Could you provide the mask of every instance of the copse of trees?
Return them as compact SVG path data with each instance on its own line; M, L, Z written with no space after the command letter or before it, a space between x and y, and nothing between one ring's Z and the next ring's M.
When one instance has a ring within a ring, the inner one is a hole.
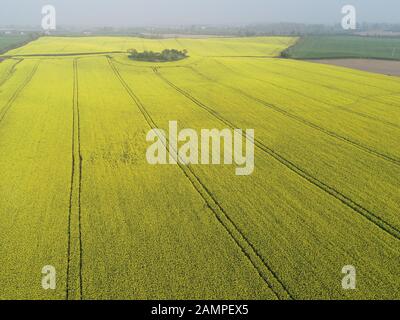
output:
M161 52L157 52L149 51L139 52L135 49L130 49L132 50L128 50L129 54L129 58L133 60L153 62L163 62L176 61L184 59L188 57L188 53L187 50L180 51L175 49L166 49Z

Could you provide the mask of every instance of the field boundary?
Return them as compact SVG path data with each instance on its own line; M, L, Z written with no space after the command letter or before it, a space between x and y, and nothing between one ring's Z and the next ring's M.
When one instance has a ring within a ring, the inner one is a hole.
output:
M179 167L184 174L215 216L218 221L254 267L259 275L279 299L294 299L286 287L255 247L246 237L240 229L229 216L212 193L208 189L194 172L190 166L185 166L178 162ZM142 103L122 77L117 69L113 64L111 58L107 57L108 62L115 75L128 94L139 109L150 128L154 129L158 128L156 124ZM168 139L167 139L166 148L170 153ZM269 277L265 275L266 273Z
M289 51L297 45L304 41L304 37L305 39L304 35L303 37L298 37L296 41L288 47L280 52L279 56L277 56L277 58L290 59L294 59L290 57L290 55Z

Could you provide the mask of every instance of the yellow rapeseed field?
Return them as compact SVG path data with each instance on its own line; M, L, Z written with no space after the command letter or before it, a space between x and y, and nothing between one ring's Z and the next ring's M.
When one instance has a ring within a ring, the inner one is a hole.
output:
M400 298L400 219L399 214L400 140L400 79L336 67L277 58L280 52L295 42L296 38L282 37L259 38L151 39L112 37L63 38L44 37L6 54L13 56L0 63L0 266L0 298L71 299L345 299ZM169 121L177 121L180 128L205 129L255 129L255 170L251 176L236 176L230 165L151 165L146 161L147 133L152 128L168 129ZM190 57L179 62L157 63L132 61L128 58L127 49L162 51L167 48L186 49ZM342 290L342 268L347 265L356 266L358 275L357 290ZM47 264L57 269L57 289L46 291L41 286L41 270Z

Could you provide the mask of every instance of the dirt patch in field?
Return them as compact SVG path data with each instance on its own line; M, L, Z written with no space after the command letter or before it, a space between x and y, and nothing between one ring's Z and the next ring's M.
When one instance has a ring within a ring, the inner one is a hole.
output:
M395 76L400 76L400 61L379 60L373 59L316 59L312 60L306 60L308 61L318 63L340 66L359 70L388 75Z

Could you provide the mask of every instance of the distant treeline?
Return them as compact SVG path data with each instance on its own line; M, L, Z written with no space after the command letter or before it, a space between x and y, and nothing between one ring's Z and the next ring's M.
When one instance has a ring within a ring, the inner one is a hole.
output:
M374 23L359 23L356 30L345 31L339 22L335 24L315 24L293 23L273 23L240 25L196 25L161 27L126 27L122 28L116 27L100 27L86 28L76 27L60 28L56 31L51 32L51 36L102 36L106 35L111 36L129 36L155 39L185 36L212 36L235 37L274 36L280 36L284 35L291 36L320 35L342 35L363 34L363 33L386 36L390 36L391 32L396 37L400 31L400 24ZM18 29L13 31L18 33ZM42 32L38 29L37 32Z
M185 50L181 51L174 49L166 49L161 52L157 52L149 51L139 52L135 49L128 50L129 54L129 58L135 60L141 61L156 62L164 62L181 60L188 57L187 51Z
M156 39L168 37L178 37L184 35L188 36L201 35L236 37L269 36L275 36L285 35L292 36L315 35L350 35L364 32L382 34L393 32L394 33L400 32L400 24L368 23L359 23L355 31L347 31L343 29L340 23L328 25L320 24L286 23L272 23L268 24L253 24L237 26L233 25L197 25L170 27L141 27L119 28L101 28L85 29L87 35L126 35L147 38L152 38ZM60 30L53 34L72 32L72 30ZM76 29L76 33L82 33L83 30Z

